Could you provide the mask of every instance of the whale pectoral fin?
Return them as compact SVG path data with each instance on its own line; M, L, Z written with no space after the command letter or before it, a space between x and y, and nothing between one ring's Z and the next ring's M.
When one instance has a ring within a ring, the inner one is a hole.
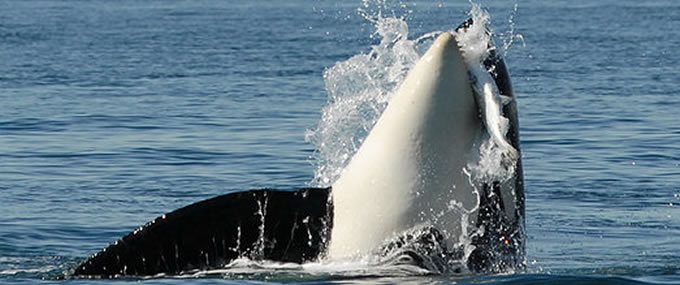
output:
M188 271L221 267L240 256L255 259L267 259L286 262L301 262L315 259L325 250L329 226L332 220L332 213L329 201L330 188L306 188L295 191L257 190L227 194L195 203L161 216L129 234L83 262L74 270L74 275L108 277L123 275L136 275L177 274Z

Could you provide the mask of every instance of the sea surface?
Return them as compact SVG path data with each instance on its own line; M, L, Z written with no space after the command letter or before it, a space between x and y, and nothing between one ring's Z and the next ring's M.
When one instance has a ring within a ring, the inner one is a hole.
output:
M292 189L312 184L318 164L314 146L304 134L317 127L328 98L323 76L326 69L355 55L369 52L380 40L366 14L405 19L411 37L454 28L468 17L471 5L469 1L260 1L148 1L0 0L0 283L115 284L139 282L156 284L270 282L497 284L680 284L680 52L680 2L659 0L547 1L527 0L474 2L488 10L499 43L513 41L504 52L519 105L526 199L527 271L495 275L459 276L395 276L374 274L358 278L309 273L204 274L198 277L107 280L57 279L83 259L155 217L188 204L228 192L265 187Z

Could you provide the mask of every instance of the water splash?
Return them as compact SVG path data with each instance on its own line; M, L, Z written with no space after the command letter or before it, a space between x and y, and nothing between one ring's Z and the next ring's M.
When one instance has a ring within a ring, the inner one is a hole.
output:
M297 282L308 281L312 282L317 281L325 281L340 278L356 278L382 276L389 276L393 277L406 276L421 276L431 274L430 272L417 266L403 265L396 266L392 265L377 265L368 260L362 260L332 263L312 262L303 264L255 260L244 258L239 258L224 267L219 269L203 270L188 272L175 278L195 278L218 277L235 280L260 280L270 282L289 282L294 279Z
M313 185L325 187L332 184L341 174L386 107L388 102L407 74L430 44L443 31L434 31L409 40L409 26L403 17L385 17L386 1L373 2L366 0L358 12L375 26L375 36L380 38L380 42L372 47L369 52L356 55L347 60L339 62L324 72L324 78L329 97L328 104L323 108L321 120L316 128L307 131L306 139L317 147L315 157L317 164ZM473 21L468 28L460 31L450 30L457 37L468 67L486 131L481 134L475 147L479 155L470 161L465 170L469 175L471 184L477 187L496 181L505 182L514 175L519 153L506 139L510 121L503 116L503 107L512 99L500 93L484 62L491 54L499 52L489 49L494 46L489 28L490 16L480 5L472 3L472 8L469 14ZM451 201L448 211L460 211L462 232L457 245L449 245L461 251L458 261L467 260L474 248L470 240L474 235L484 235L484 229L470 223L470 217L479 207L479 199L476 206L468 210L456 201ZM361 262L374 265L385 262L370 256ZM502 49L508 48L512 42L508 42ZM514 27L510 33L514 35Z
M318 164L312 184L319 186L328 186L337 179L353 154L357 151L367 134L376 122L399 83L403 81L410 69L419 58L414 41L408 39L408 25L402 18L382 17L380 12L376 17L363 16L375 24L376 33L381 39L380 43L371 47L370 52L356 55L345 61L339 62L324 72L325 85L329 95L329 101L322 111L322 119L315 129L306 131L306 139L317 147L316 157Z
M359 12L365 19L373 23L376 30L374 36L380 37L380 43L371 47L369 52L356 55L347 60L339 62L324 72L324 80L329 97L328 104L322 109L322 117L317 127L306 132L306 140L317 148L313 158L317 165L311 185L324 187L330 185L338 178L353 155L357 151L383 111L392 95L420 56L419 51L423 51L441 31L427 33L413 40L409 39L408 23L401 17L389 17L383 16L388 9L386 1L366 1ZM505 139L509 124L508 120L503 116L502 108L511 99L501 94L483 64L483 60L488 57L490 50L491 34L485 29L490 20L489 14L477 4L473 3L470 15L475 22L463 32L455 32L462 46L466 62L470 68L478 99L484 111L483 117L488 133L481 140L479 151L481 159L469 166L478 179L485 181L499 180L504 181L513 175L518 153ZM517 36L511 27L510 40L504 47L505 51Z
M518 4L515 4L512 12L509 17L507 21L508 27L507 31L503 32L499 34L499 38L503 41L502 53L503 57L507 56L510 49L517 39L521 43L524 48L526 45L523 34L516 32L514 18L518 11Z

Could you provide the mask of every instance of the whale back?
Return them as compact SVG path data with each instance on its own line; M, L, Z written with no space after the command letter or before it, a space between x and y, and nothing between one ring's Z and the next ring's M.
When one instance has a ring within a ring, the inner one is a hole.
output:
M223 195L192 204L161 216L125 236L80 264L74 271L74 275L108 277L134 275L178 274L202 269L219 268L240 257L245 257L255 260L265 259L298 263L314 260L324 251L333 213L329 198L330 188L306 188L295 191L254 190Z

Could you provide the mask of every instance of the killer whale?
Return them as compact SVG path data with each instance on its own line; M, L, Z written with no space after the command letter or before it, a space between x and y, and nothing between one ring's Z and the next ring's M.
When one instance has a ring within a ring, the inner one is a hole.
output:
M470 160L478 154L472 150L480 135L488 133L485 122L480 118L481 108L471 82L476 80L466 64L459 44L453 33L445 32L438 36L427 51L409 72L359 149L332 188L332 195L335 211L327 258L333 259L351 259L369 254L389 240L400 239L403 234L414 228L425 228L419 233L411 233L435 241L445 247L451 247L471 237L476 247L469 256L471 269L475 271L502 271L518 264L520 260L507 260L517 257L521 246L523 207L516 195L521 191L521 176L514 175L505 181L476 185L470 181L470 174L465 171ZM505 97L512 93L507 69L499 56L491 53L485 64ZM512 115L515 128L509 131L513 136L511 145L518 150L516 106L507 106L505 114ZM467 224L483 229L486 233L463 236ZM468 21L457 30L462 31L474 23ZM437 266L436 271L446 271L446 266Z
M446 260L426 259L413 251L423 249L435 257L445 252L444 258L461 258L466 252L445 249L457 241L451 239L460 233L460 217L448 212L442 216L422 214L424 209L447 207L437 194L471 203L478 197L479 206L469 220L472 225L485 228L484 233L469 236L474 249L467 256L465 267L474 272L496 272L521 267L524 250L523 230L524 200L521 159L517 160L515 174L511 180L483 184L476 195L459 170L465 165L459 160L439 160L438 156L460 156L470 148L474 137L484 129L470 82L455 36L445 31L434 43L409 74L394 98L404 97L402 104L391 100L387 108L346 170L334 184L326 188L306 188L290 191L263 189L226 194L196 203L163 215L137 229L81 263L73 271L74 276L111 277L133 275L179 274L224 266L238 257L299 263L321 259L335 260L349 258L376 251L386 255L397 250L410 256L409 262L430 269L446 270ZM503 106L503 113L511 122L506 138L519 152L517 109L507 69L503 59L492 50L483 63L502 94L513 99ZM436 124L443 116L447 117L446 107L454 107L460 117L446 118L455 124ZM406 136L392 152L385 154L383 147L393 147L395 132L404 131ZM418 155L405 158L396 154L413 152L414 148L420 151ZM428 142L434 138L437 145L427 154ZM429 97L414 111L412 103ZM456 122L464 129L462 138L456 137L462 131L455 128ZM453 177L453 181L435 181L441 177ZM469 19L458 30L468 28L472 23ZM425 191L433 189L438 192L429 197ZM402 165L407 168L395 171L393 167ZM408 230L414 226L422 229L416 232ZM442 127L446 130L444 136L438 132ZM412 184L421 179L426 181L422 184ZM453 140L460 146L450 147ZM405 93L416 96L398 96ZM420 171L426 168L436 171Z

